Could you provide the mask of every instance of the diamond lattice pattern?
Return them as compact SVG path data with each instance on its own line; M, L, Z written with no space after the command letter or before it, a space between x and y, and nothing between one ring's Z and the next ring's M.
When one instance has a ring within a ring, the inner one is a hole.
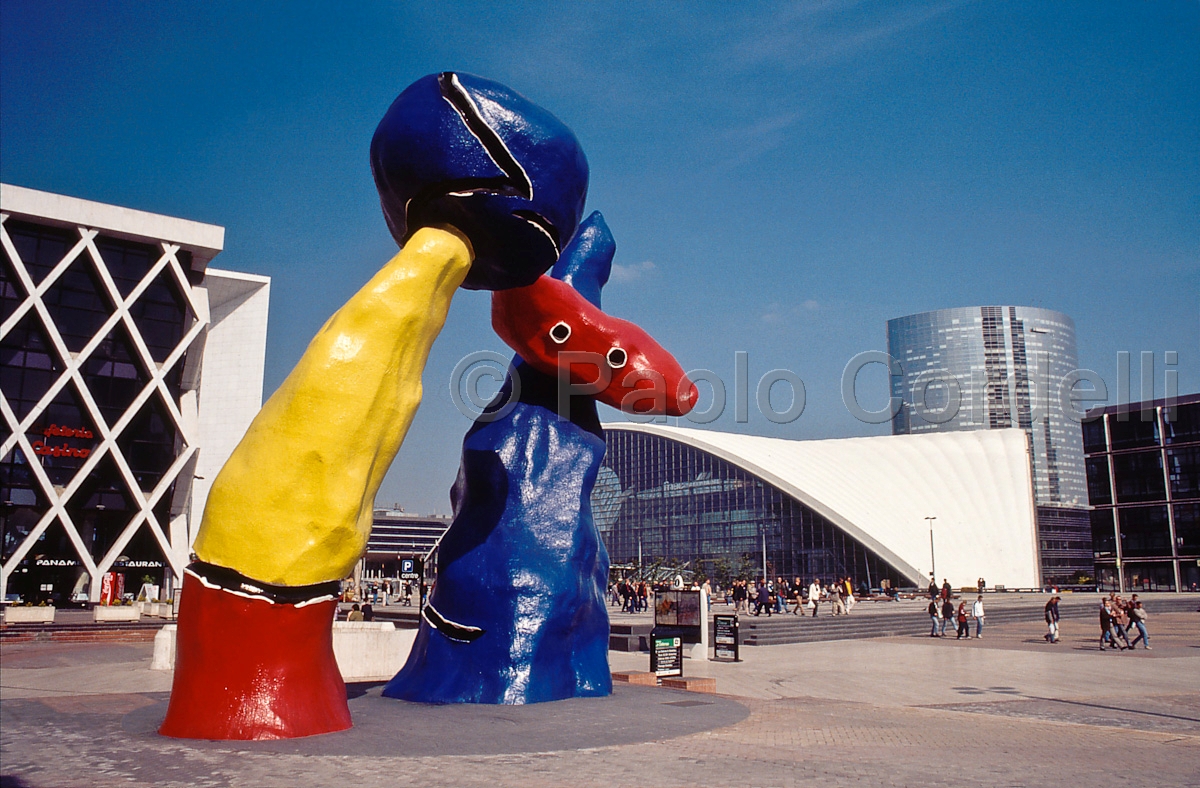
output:
M0 435L0 487L14 528L5 530L1 584L27 559L42 554L49 543L57 554L69 548L92 579L91 598L98 594L100 576L124 559L123 550L144 551L153 544L180 576L189 546L169 543L167 524L174 485L191 483L190 472L180 479L196 448L178 409L178 372L185 354L205 327L196 317L201 313L181 262L188 254L166 241L155 246L103 237L90 228L63 229L33 224L0 215L2 321L0 325L0 405L4 428Z

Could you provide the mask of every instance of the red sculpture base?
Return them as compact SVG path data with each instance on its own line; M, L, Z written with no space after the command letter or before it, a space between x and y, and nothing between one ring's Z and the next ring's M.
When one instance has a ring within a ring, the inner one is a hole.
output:
M295 738L349 729L352 725L344 684L332 648L332 622L337 601L330 600L298 606L248 598L206 585L187 572L179 615L174 679L167 714L159 732L168 737L219 740L254 740Z

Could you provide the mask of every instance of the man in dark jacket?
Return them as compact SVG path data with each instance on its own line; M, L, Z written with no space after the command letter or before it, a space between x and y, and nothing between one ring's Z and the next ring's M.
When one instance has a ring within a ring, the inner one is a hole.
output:
M1060 616L1058 608L1060 597L1054 594L1044 607L1044 616L1048 627L1048 631L1044 639L1051 643L1055 643L1059 642L1059 620Z
M948 595L942 602L942 614L941 635L945 636L945 630L947 625L953 625L955 617L955 609L952 601Z
M757 617L765 607L769 618L772 614L772 605L770 601L770 593L766 581L760 577L757 583L757 589L756 604L754 614Z

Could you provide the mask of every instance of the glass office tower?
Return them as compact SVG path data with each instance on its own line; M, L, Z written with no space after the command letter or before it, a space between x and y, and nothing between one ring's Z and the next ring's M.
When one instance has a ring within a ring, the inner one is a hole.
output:
M893 434L1017 427L1026 432L1032 459L1043 581L1065 586L1091 575L1093 568L1086 478L1078 415L1063 408L1062 392L1075 382L1071 375L1078 369L1074 322L1062 313L1033 307L985 306L945 309L888 320L888 353L900 363L902 374L892 376L892 394L903 402L893 421Z

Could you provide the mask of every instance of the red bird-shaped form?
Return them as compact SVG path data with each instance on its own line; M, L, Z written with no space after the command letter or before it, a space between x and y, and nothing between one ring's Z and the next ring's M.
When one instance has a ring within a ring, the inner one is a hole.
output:
M573 394L587 394L612 407L636 414L683 416L697 403L698 391L674 357L637 325L602 312L566 283L543 275L532 285L492 293L492 325L497 334L528 363L542 373L571 381Z

